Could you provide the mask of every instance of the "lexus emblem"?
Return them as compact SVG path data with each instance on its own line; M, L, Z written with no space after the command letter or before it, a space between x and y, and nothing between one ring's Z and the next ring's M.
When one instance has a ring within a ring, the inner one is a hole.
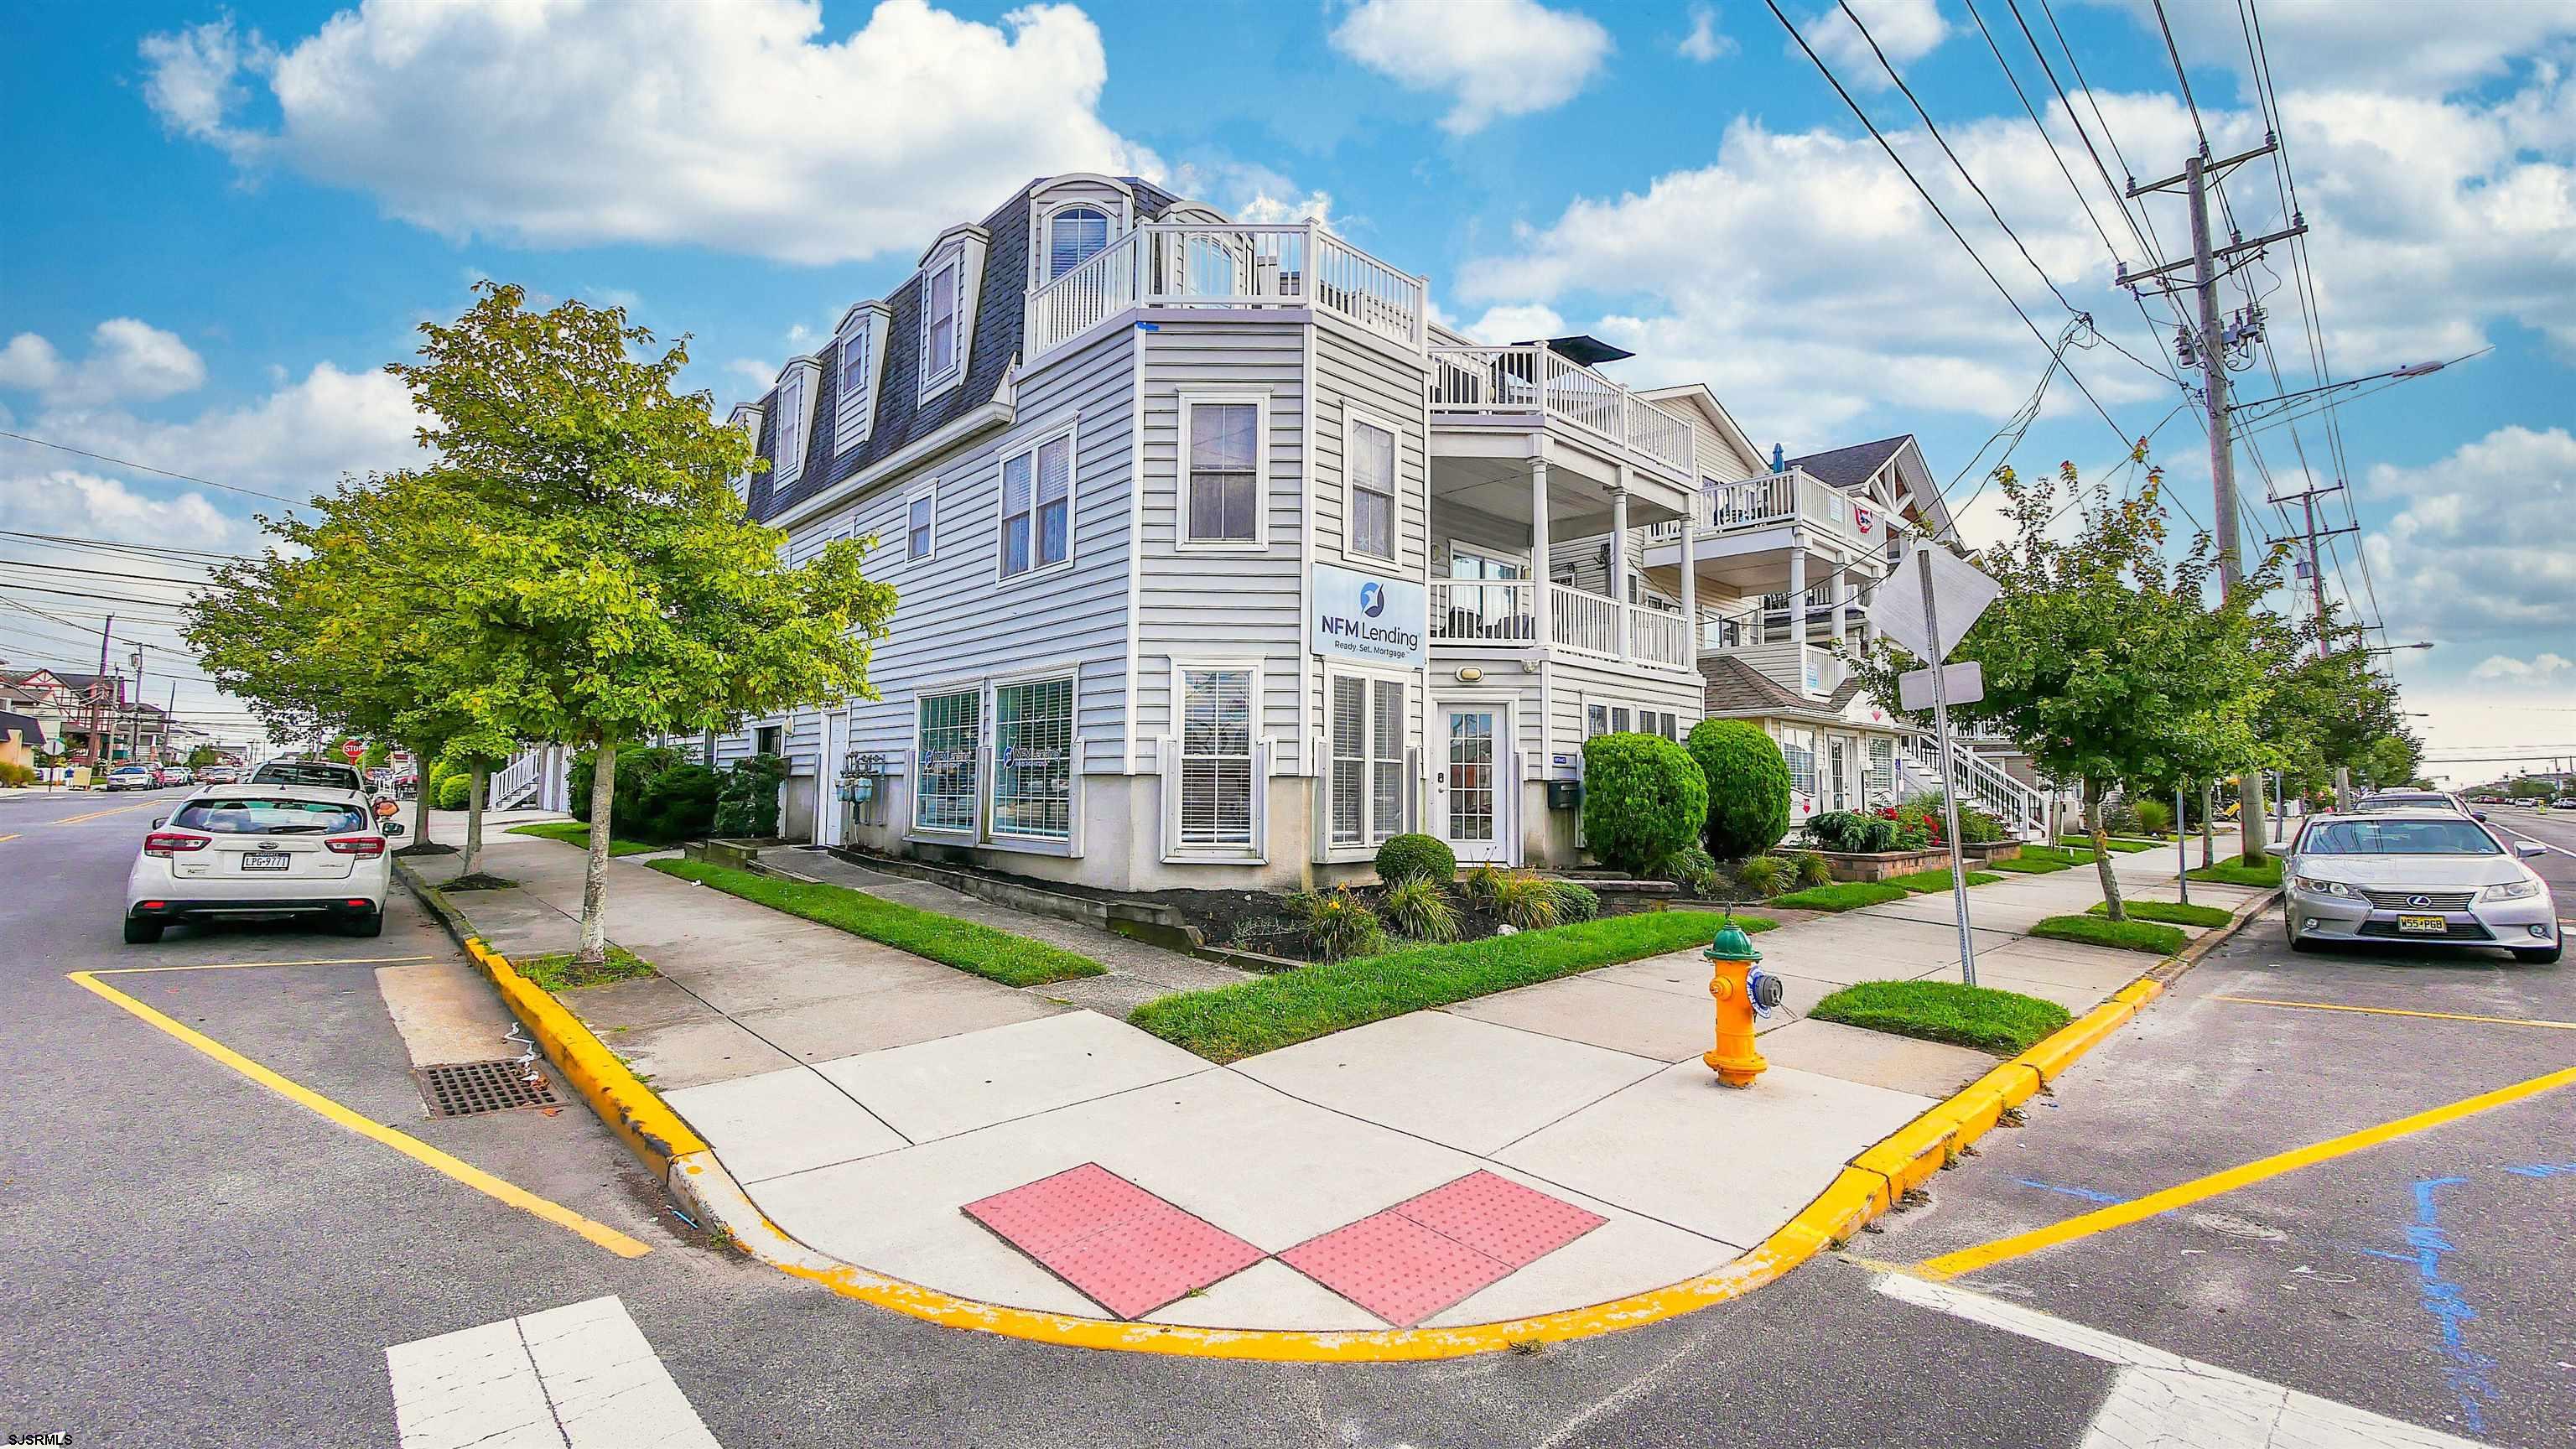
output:
M2425 895L2416 895L2409 898L2408 904L2417 907L2429 907L2432 903L2430 897Z

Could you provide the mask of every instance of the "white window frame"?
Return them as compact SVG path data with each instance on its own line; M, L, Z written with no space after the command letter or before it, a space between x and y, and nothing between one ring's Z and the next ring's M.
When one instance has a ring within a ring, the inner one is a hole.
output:
M988 693L984 681L977 679L927 684L915 690L911 703L911 771L903 832L909 838L925 838L957 843L979 840L983 834L986 773L983 766L990 720ZM969 748L977 778L971 794L970 820L966 826L926 825L921 818L927 767L921 709L929 699L972 697L976 702L975 738Z
M1002 584L1017 584L1071 570L1076 558L1076 525L1080 498L1078 420L1071 419L1032 435L1025 444L1005 450L998 460L995 481L995 580ZM1038 452L1054 442L1063 441L1067 450L1065 558L1052 563L1039 563ZM1031 565L1019 572L1006 572L1008 560L1007 541L1007 473L1010 463L1023 456L1030 457L1031 491L1029 514L1031 525Z
M1416 672L1336 666L1324 670L1324 705L1323 756L1327 764L1323 785L1322 836L1329 860L1370 858L1385 840L1405 831L1411 810L1407 736L1421 709L1421 678ZM1333 795L1344 760L1334 749L1333 734L1334 691L1338 682L1347 679L1362 684L1364 709L1362 727L1360 840L1340 840L1333 814ZM1378 686L1392 683L1404 692L1396 707L1396 751L1390 759L1374 754L1382 722ZM1376 771L1382 766L1393 766L1399 784L1392 822L1377 819Z
M801 358L787 364L772 392L777 415L772 430L772 459L773 495L790 487L801 478L809 445L814 412L820 393L820 366L812 358ZM791 416L784 402L792 393L797 403Z
M1265 670L1260 660L1247 658L1175 658L1170 664L1168 709L1170 728L1163 780L1165 809L1164 856L1165 862L1261 863L1267 861L1269 824L1267 806L1270 749L1263 733ZM1248 675L1249 705L1247 740L1250 750L1250 839L1247 845L1183 841L1182 791L1188 757L1186 753L1186 676L1189 672L1240 672Z
M919 307L919 356L921 401L925 403L935 394L961 381L965 370L967 346L966 310L968 298L964 266L965 256L963 247L952 249L923 271ZM951 274L953 356L946 367L934 367L932 345L934 318L930 303L938 279L944 273Z
M1082 788L1081 687L1078 665L1056 665L997 676L985 681L982 732L989 743L982 747L979 813L987 842L996 847L1051 854L1078 854L1081 835ZM1062 682L1067 688L1066 777L1067 830L1062 836L1006 831L1001 828L996 790L1000 782L999 695L1003 689Z
M1343 499L1342 504L1342 548L1347 559L1383 564L1394 562L1402 554L1402 505L1401 450L1405 434L1402 428L1385 418L1357 408L1344 407L1342 450ZM1357 545L1356 504L1360 490L1352 463L1354 453L1353 440L1357 427L1365 425L1386 433L1390 440L1390 473L1386 495L1389 504L1388 551L1384 554L1369 553Z
M1174 547L1180 551L1214 553L1254 553L1267 550L1269 542L1271 396L1266 388L1191 387L1178 394L1178 428L1176 436ZM1198 406L1239 406L1248 404L1255 408L1253 464L1253 535L1251 539L1196 539L1190 533L1192 412Z
M1101 218L1103 238L1101 246L1065 270L1073 270L1116 243L1121 233L1119 209L1105 201L1082 196L1048 206L1043 215L1037 237L1036 285L1041 287L1065 274L1054 270L1053 230L1060 219L1075 211L1090 211Z
M937 556L937 533L938 519L937 482L932 478L905 492L902 503L904 525L901 564L906 567L931 562ZM917 555L911 551L912 529L911 519L915 506L926 502L930 509L927 548Z

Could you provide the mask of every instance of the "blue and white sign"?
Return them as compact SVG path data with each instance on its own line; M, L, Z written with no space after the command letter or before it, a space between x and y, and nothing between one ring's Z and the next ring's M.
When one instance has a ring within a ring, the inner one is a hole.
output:
M1387 578L1320 563L1314 565L1311 648L1318 653L1381 666L1419 668L1426 664L1427 590L1421 583Z

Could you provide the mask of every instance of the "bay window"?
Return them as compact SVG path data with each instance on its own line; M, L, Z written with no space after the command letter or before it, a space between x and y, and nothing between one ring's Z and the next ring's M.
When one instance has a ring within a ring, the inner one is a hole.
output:
M1255 845L1253 833L1255 779L1253 742L1254 672L1248 668L1184 667L1178 670L1177 712L1181 721L1178 835L1183 849L1251 850Z
M995 834L1063 841L1071 838L1071 797L1074 691L1071 677L996 685L993 692L994 767L992 783L991 830Z
M925 694L919 698L914 823L921 830L965 833L976 830L981 734L981 690L966 690L940 694Z
M1065 563L1069 557L1069 545L1073 436L1069 431L1005 459L1003 467L1000 576L1007 579Z

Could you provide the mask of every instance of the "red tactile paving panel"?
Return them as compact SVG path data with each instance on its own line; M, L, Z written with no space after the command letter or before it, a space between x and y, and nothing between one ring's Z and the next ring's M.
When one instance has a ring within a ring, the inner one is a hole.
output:
M1396 1206L1389 1211L1430 1228L1453 1241L1517 1269L1565 1245L1607 1221L1605 1217L1482 1169Z
M1134 1319L1253 1265L1265 1255L1258 1249L1095 1164L1086 1164L965 1205L964 1211L1121 1318Z
M1390 1211L1376 1214L1293 1247L1278 1256L1290 1266L1396 1326L1409 1327L1512 1272L1513 1266L1467 1247L1415 1221Z

